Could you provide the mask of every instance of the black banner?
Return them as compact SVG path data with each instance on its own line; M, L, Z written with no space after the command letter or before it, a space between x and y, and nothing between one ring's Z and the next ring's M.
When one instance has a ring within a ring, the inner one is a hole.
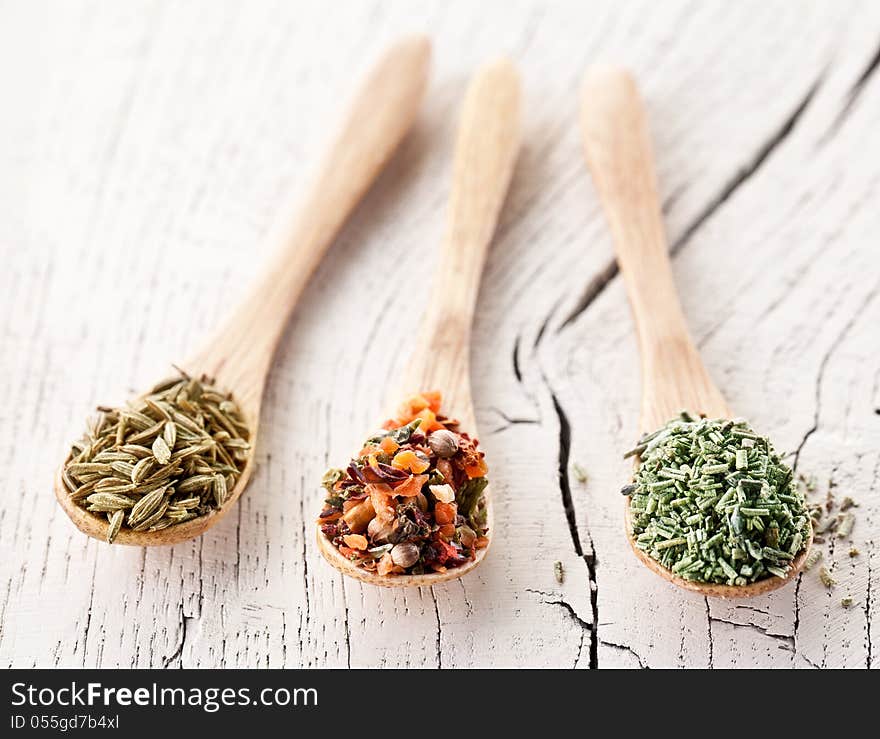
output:
M708 723L742 708L734 697L719 710L718 698L742 695L743 684L749 684L746 693L764 707L801 706L803 693L828 671L717 671L706 675L702 671L470 670L292 670L7 670L1 687L5 714L0 721L0 736L78 733L82 731L121 732L134 737L165 729L177 737L185 730L274 730L316 729L322 735L395 736L447 735L496 733L493 725L527 727L541 725L593 728L620 724L629 734L639 725L674 725L676 710L685 710L687 726L703 732ZM779 710L778 717L789 729L798 723L791 710ZM761 717L761 733L768 733L775 721Z
M350 720L359 734L374 735L374 722L412 720L432 723L442 714L455 723L470 715L477 721L494 711L516 711L518 715L565 715L567 706L579 713L584 712L583 697L588 685L600 682L586 672L525 670L302 670L11 670L4 672L3 701L6 715L0 724L0 735L11 736L36 731L64 733L86 730L132 731L222 728L249 730L274 727L338 729Z

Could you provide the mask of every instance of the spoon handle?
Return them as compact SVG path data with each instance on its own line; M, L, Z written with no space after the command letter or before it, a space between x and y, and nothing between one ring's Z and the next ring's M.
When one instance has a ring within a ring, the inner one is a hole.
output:
M220 329L213 340L184 367L195 373L204 373L216 378L223 386L236 389L239 402L253 413L258 413L264 381L277 344L287 320L309 279L338 231L412 125L426 85L430 58L430 44L424 36L413 36L399 41L385 52L360 85L336 135L332 140L299 207L279 220L272 237L276 254L237 310Z
M486 255L512 175L520 140L520 77L510 61L501 59L481 67L470 83L463 104L456 142L447 224L430 299L411 360L404 374L402 392L437 389L444 391L446 406L459 414L471 413L469 386L469 352L471 325Z
M625 70L596 67L587 71L583 90L581 123L586 158L609 223L620 269L626 286L636 326L641 355L643 388L641 418L642 430L649 431L659 427L683 409L712 416L730 416L723 397L712 381L690 336L674 283L658 194L646 114L634 81Z

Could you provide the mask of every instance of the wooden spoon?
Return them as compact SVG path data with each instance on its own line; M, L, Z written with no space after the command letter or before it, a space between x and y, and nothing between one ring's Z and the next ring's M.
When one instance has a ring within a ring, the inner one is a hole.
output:
M389 395L389 408L395 408L404 398L425 390L442 390L444 413L461 421L461 429L473 434L476 429L469 374L469 352L472 320L485 258L511 178L519 145L519 108L520 88L518 72L508 60L498 60L480 69L471 82L465 98L458 132L447 228L431 298L409 363L398 388ZM383 586L428 586L460 577L480 564L489 548L478 550L474 560L441 573L381 576L358 567L341 554L318 528L317 537L320 550L329 563L343 573L367 583ZM490 541L493 534L490 489L485 490Z
M690 336L674 284L660 208L646 116L635 83L625 70L595 67L588 71L584 83L581 121L586 157L609 222L618 260L634 316L640 349L643 387L640 426L643 434L661 427L683 409L712 418L732 418L727 403L711 379ZM803 551L794 559L786 578L770 577L742 587L693 582L677 576L634 545L628 501L626 507L626 532L633 551L645 566L677 586L708 596L731 597L753 596L779 588L795 577L802 568L812 542L812 533Z
M278 248L270 264L239 307L201 351L179 366L192 376L206 375L215 379L218 388L232 392L250 424L252 448L256 443L263 393L274 352L288 318L318 264L337 232L411 127L424 92L430 61L430 43L424 36L406 37L386 51L362 82L343 121L324 158L300 207L288 216L272 236ZM199 536L225 516L243 491L254 468L253 450L244 471L223 506L213 513L154 532L137 532L122 528L114 541L124 544L143 546L172 544ZM106 541L108 521L87 511L72 502L63 485L60 469L55 480L56 497L75 525L87 535Z

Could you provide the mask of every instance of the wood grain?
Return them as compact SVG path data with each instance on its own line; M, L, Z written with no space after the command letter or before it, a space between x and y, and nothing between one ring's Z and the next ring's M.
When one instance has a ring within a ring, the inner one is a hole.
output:
M880 9L872 2L797 3L561 2L343 2L336 5L132 0L125 3L53 2L49 14L30 1L6 3L0 30L0 87L8 96L0 127L0 388L7 399L0 411L0 664L28 667L539 666L574 667L863 667L880 664L880 553L875 542L880 513L880 357L876 122L880 116L880 84L876 70ZM852 542L825 542L826 562L839 584L829 592L808 572L794 586L739 604L712 601L672 588L637 563L622 533L620 483L631 470L620 455L638 436L640 370L630 311L616 268L608 228L583 160L578 111L581 79L588 65L604 62L630 67L646 101L675 281L692 337L730 405L775 438L801 473L816 474L821 498L830 479L860 502ZM54 470L94 404L119 402L166 371L169 357L188 356L270 256L267 240L276 216L308 183L303 167L321 147L351 76L395 37L418 29L432 34L433 77L415 127L309 281L279 346L264 397L257 469L235 512L198 540L168 548L109 547L75 532L48 490ZM322 497L318 481L331 460L346 458L383 411L384 391L405 368L408 343L426 308L425 285L438 264L458 111L467 81L483 60L506 53L523 75L523 146L478 293L471 345L471 378L482 445L492 463L496 534L490 558L467 578L430 589L378 590L329 572L314 544L313 517ZM569 473L575 461L590 474L586 486ZM564 583L555 580L554 561L564 563Z

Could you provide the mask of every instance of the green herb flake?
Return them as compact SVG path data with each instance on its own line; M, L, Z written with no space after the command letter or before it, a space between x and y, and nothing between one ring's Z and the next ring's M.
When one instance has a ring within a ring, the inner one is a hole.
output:
M743 585L770 576L786 577L792 560L802 551L810 536L811 515L792 472L767 438L759 435L742 419L695 419L687 413L641 439L633 450L641 458L633 483L621 492L629 496L635 545L681 577L696 581L735 585Z
M830 589L836 584L836 580L832 577L828 569L823 565L819 570L818 574L820 580L825 587Z
M561 561L556 561L554 564L554 571L555 577L558 583L561 584L564 582L564 577L565 577L563 565Z
M848 538L852 531L855 522L855 518L853 514L849 512L841 513L837 516L835 533L838 538Z
M853 598L849 597L846 597L841 599L841 606L844 608L850 608L853 604Z
M810 552L807 556L804 563L803 570L808 571L813 567L823 558L823 554L821 550L817 548L812 548Z
M587 472L582 466L577 463L573 463L572 468L574 475L576 479L579 483L584 485L587 484L589 478Z

